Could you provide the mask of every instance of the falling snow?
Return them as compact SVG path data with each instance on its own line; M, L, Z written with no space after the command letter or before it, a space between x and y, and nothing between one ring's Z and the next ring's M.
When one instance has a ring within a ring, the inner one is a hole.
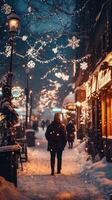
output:
M30 69L36 68L35 67L35 62L31 60L27 63L27 67Z

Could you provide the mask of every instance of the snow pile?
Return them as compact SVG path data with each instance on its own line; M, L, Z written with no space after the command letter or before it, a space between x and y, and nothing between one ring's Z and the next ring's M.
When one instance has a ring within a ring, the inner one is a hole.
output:
M112 196L112 163L107 162L105 157L101 160L97 162L93 163L89 156L88 155L85 151L85 147L86 141L83 141L81 144L79 139L78 141L77 139L77 149L76 146L74 150L75 154L74 161L78 163L79 164L81 168L80 167L81 176L86 184L89 185L93 184L96 188L104 194L105 199L107 199L109 200L109 197Z
M102 194L103 192L106 198L107 196L109 200L109 196L112 196L112 163L108 163L106 160L106 158L104 158L100 161L92 164L88 170L87 169L82 173L82 177L85 178L86 176L86 180L91 179L91 182L95 185L96 185L97 189L98 187L101 192L102 190Z
M92 161L93 160L87 158L91 158L90 157L86 151L85 152L86 146L86 140L82 141L80 140L76 140L74 152L74 161L78 163L80 166L82 170L83 170L89 167L90 165L91 167Z
M24 197L22 193L18 192L14 185L11 183L7 181L2 177L0 177L0 200L28 200L28 199Z

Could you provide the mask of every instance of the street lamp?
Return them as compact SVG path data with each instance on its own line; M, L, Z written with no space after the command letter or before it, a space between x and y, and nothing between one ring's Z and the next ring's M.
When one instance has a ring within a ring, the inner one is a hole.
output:
M30 70L35 67L35 64L32 60L28 62L26 66L25 64L26 76L26 86L25 90L26 100L26 111L25 126L27 130L28 126L28 122L32 122L29 120L31 120L32 110L32 105L29 104L32 104L32 92L30 92L29 84L29 80L33 78L29 76ZM30 107L31 105L31 110L29 109Z
M32 115L32 111L33 101L33 93L31 89L30 91L30 111L29 116L30 128L31 126Z
M29 110L29 68L26 68L26 86L25 90L26 100L26 113L25 124L26 130L28 128L28 124Z
M14 42L15 36L18 31L20 24L20 19L15 13L11 13L11 14L7 16L7 20L10 34L10 38L11 52L10 62L9 69L10 75L9 84L11 88L12 80L12 62L13 52Z
M11 32L16 33L18 32L18 29L20 25L20 19L15 13L11 13L11 14L7 16L7 19L9 28L9 32L13 33Z

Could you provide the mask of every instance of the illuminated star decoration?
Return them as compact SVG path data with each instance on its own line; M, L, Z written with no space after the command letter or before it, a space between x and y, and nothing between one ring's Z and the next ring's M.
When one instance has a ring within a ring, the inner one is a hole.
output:
M5 51L5 55L6 57L10 57L11 53L11 46L7 45Z
M53 48L52 50L54 53L55 55L58 51L58 48L56 47L57 48Z
M89 65L85 62L81 63L80 62L80 67L82 70L86 70L88 66Z
M12 92L13 98L18 99L20 99L22 96L24 92L24 88L23 90L20 86L15 86L12 88Z
M6 4L4 4L1 9L2 11L3 12L7 15L11 13L12 7L10 5Z
M30 5L28 8L28 12L31 13L32 11L32 7Z
M29 36L24 35L22 38L23 41L26 41L28 37Z
M31 69L35 68L35 62L32 60L31 60L27 63L27 67Z
M35 47L30 47L32 48L29 48L27 52L26 52L28 56L34 59L35 59L36 56L37 58L37 51L33 48Z
M14 86L12 89L12 95L13 97L12 102L15 107L20 107L18 108L22 107L25 107L25 103L26 101L25 100L24 89L19 86Z
M74 48L79 47L79 43L81 41L78 39L74 36L70 39L68 39L69 44L67 45L73 48L71 49L76 49Z

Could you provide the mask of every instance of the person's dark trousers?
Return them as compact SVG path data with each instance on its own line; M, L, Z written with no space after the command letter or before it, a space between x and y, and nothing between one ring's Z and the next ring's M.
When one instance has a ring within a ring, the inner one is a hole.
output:
M62 151L54 152L56 151L50 151L51 157L51 174L54 175L55 159L56 153L57 155L57 173L60 173L61 172L62 158Z
M57 151L57 173L61 173L62 159L62 149L61 151Z
M55 162L55 158L56 152L54 151L50 151L51 159L50 157L51 161L50 159L51 165L51 175L54 175L54 170Z

